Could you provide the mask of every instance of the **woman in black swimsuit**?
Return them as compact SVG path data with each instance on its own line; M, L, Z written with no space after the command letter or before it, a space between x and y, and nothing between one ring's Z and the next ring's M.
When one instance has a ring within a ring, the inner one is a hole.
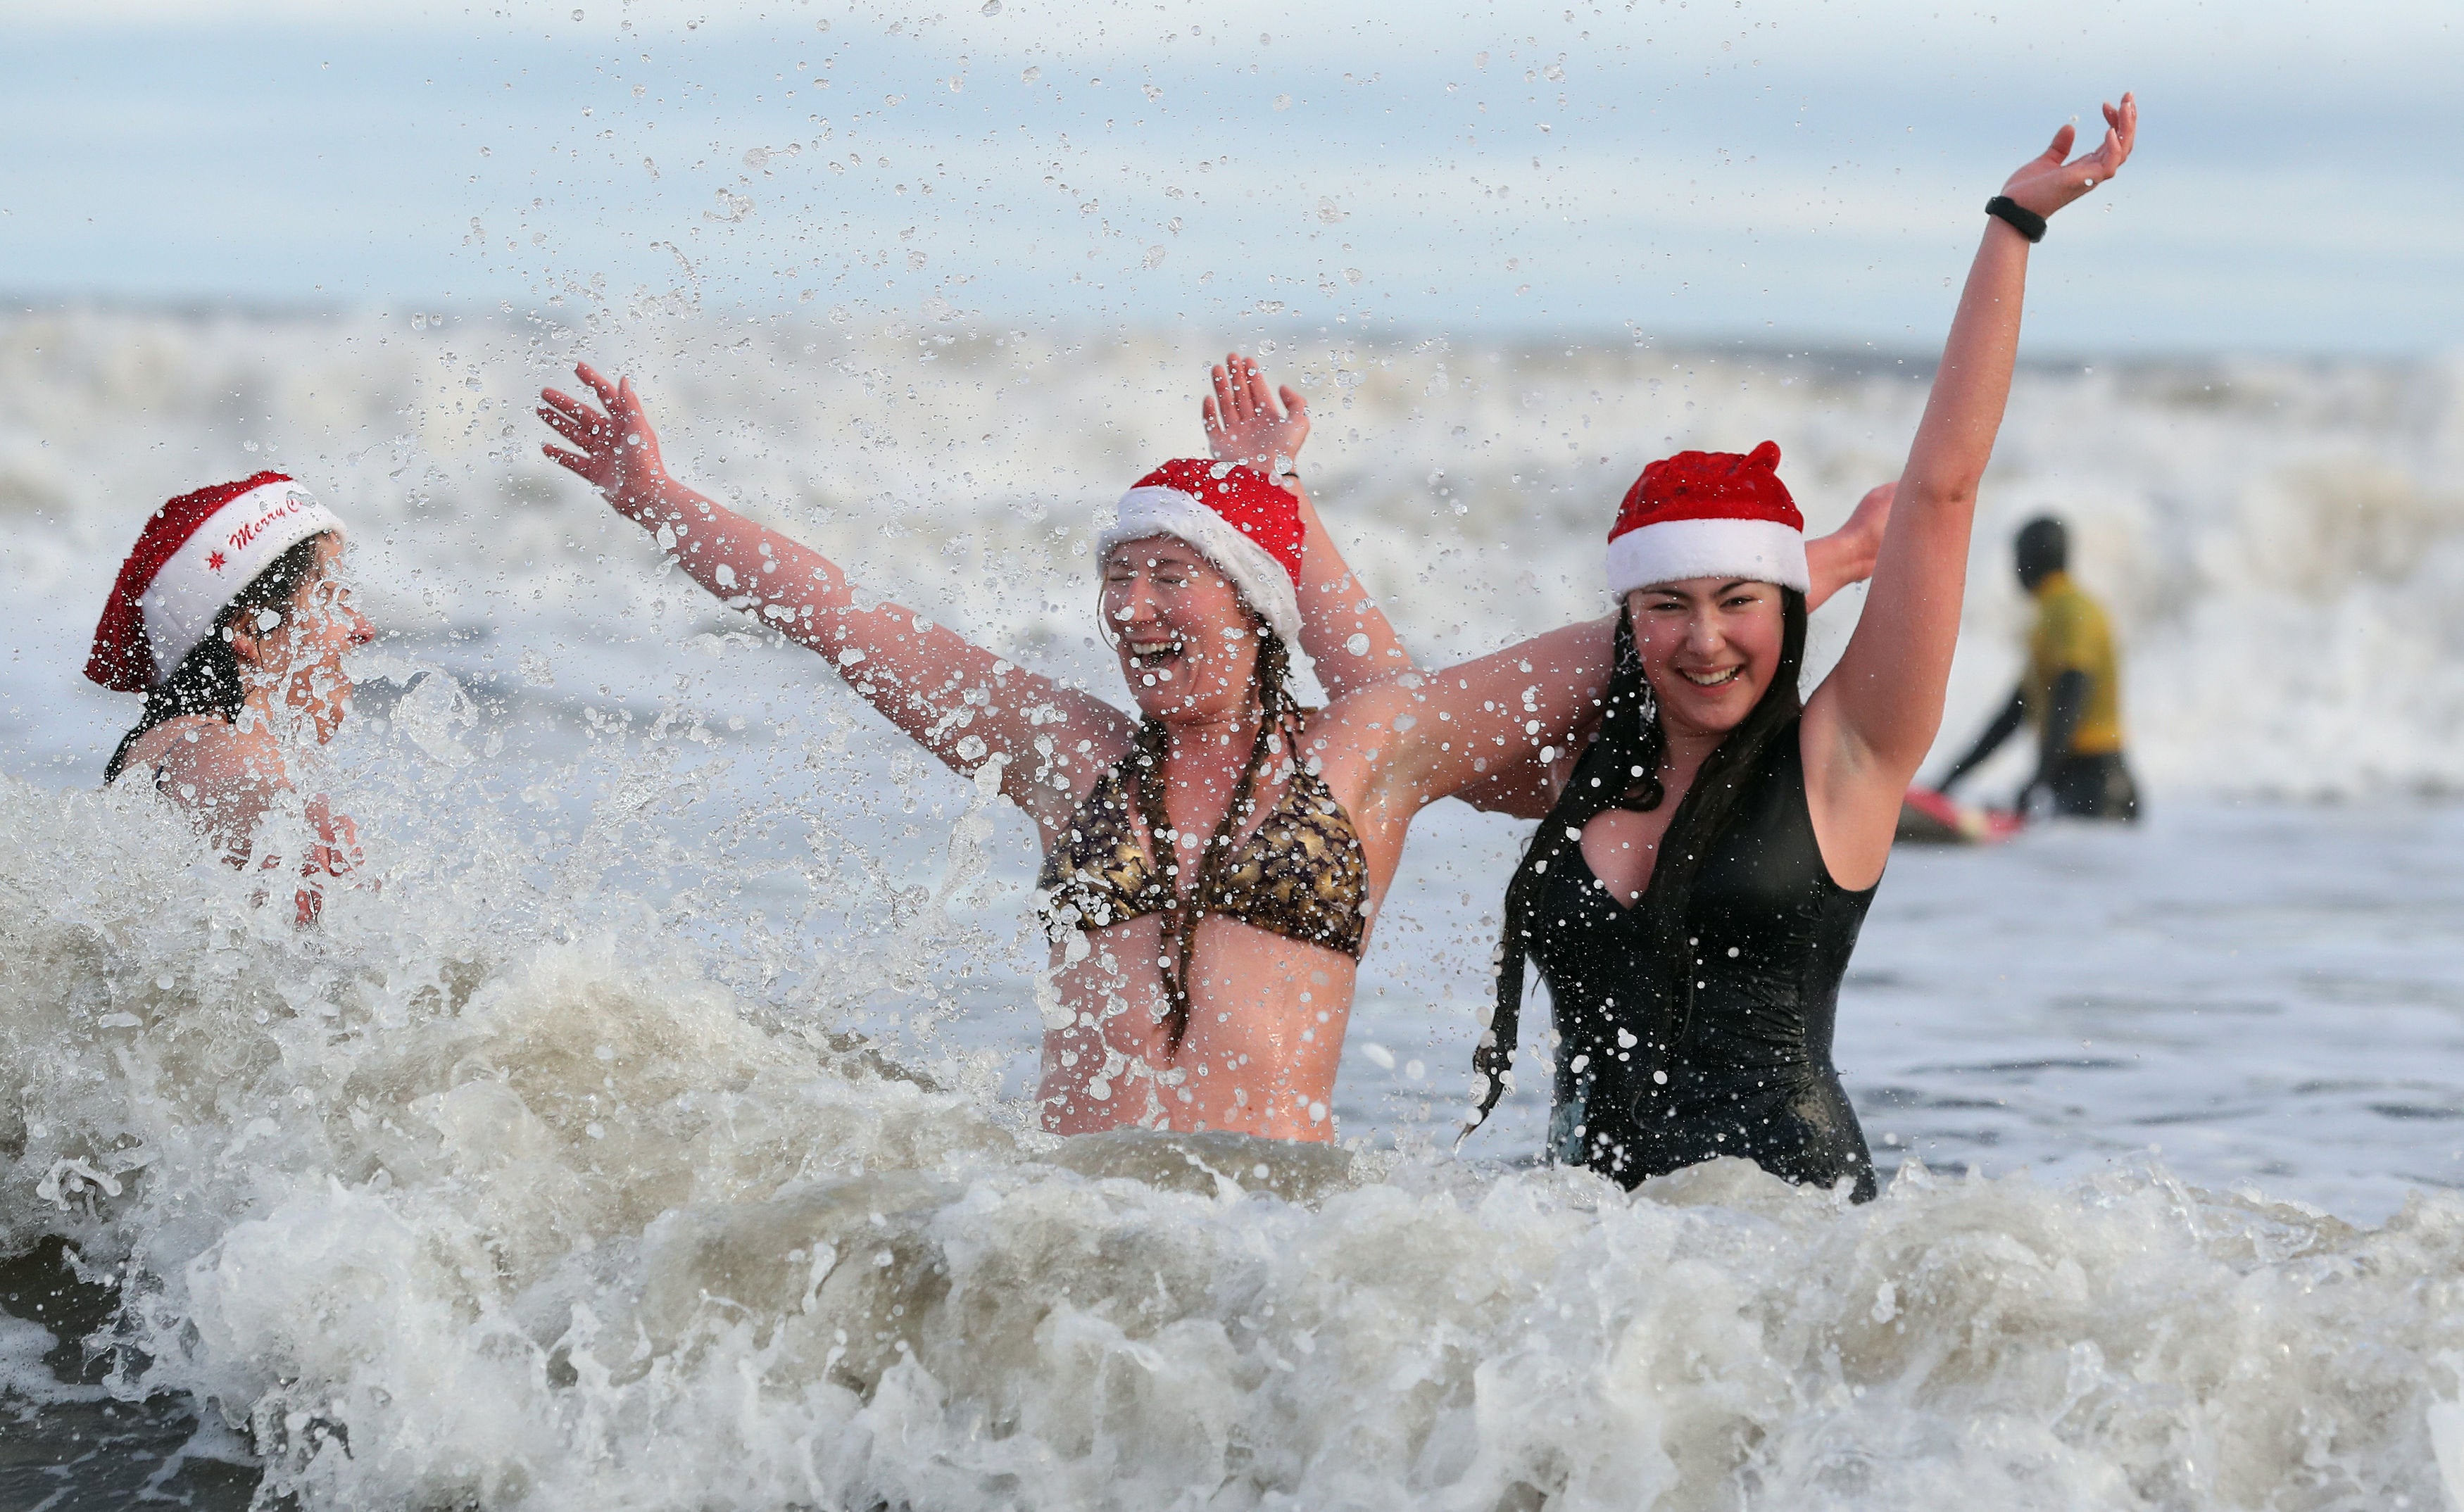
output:
M1496 1101L1514 1047L1527 953L1550 984L1560 1034L1551 1143L1554 1156L1628 1183L1724 1154L1743 1156L1792 1181L1875 1194L1871 1158L1829 1056L1838 987L1890 846L1903 792L1935 736L1956 636L1975 496L2005 405L2016 348L2029 252L2049 216L2119 170L2135 139L2136 103L2124 94L2098 151L2065 163L2075 133L2068 125L1996 195L1903 474L1859 624L1837 668L1800 704L1797 682L1806 630L1798 520L1776 472L1779 449L1767 443L1748 456L1686 452L1648 467L1627 498L1608 548L1611 589L1622 597L1614 672L1598 733L1567 776L1507 890L1496 1016L1476 1058L1486 1084L1476 1123Z
M1550 983L1559 1033L1551 1152L1628 1183L1724 1154L1744 1156L1791 1180L1874 1194L1870 1156L1829 1056L1838 987L1891 843L1904 790L1935 734L1956 631L1975 493L1999 424L2014 359L2028 250L2048 216L2119 169L2135 138L2136 103L2125 94L2099 151L2065 164L2075 134L2068 126L1997 195L1903 478L1873 492L1810 572L1801 520L1777 475L1775 445L1749 454L1686 452L1648 467L1627 497L1609 548L1611 587L1623 603L1559 664L1603 691L1560 756L1501 764L1459 795L1484 808L1544 819L1507 891L1496 1009L1475 1059L1483 1083L1475 1129L1505 1090L1515 1047L1528 956ZM1851 646L1810 700L1798 696L1809 597L1860 576L1859 542L1879 535L1872 589ZM1347 692L1410 668L1397 647L1368 656L1320 656L1328 687ZM1258 411L1265 383L1236 357L1207 415ZM1364 607L1363 625L1393 646L1383 617Z
M1598 733L1580 756L1508 887L1497 1008L1482 1057L1492 1105L1515 1037L1527 951L1548 981L1560 1039L1549 1144L1552 1157L1632 1182L1725 1154L1749 1158L1790 1180L1826 1187L1845 1178L1860 1201L1875 1193L1869 1152L1829 1057L1838 988L1875 887L1848 889L1835 881L1811 819L1797 688L1808 617L1799 576L1733 539L1684 563L1713 570L1669 581L1661 559L1623 573L1658 580L1634 589L1615 631L1616 668ZM1794 511L1776 476L1777 449L1768 444L1750 456L1685 452L1649 467L1629 498L1626 515L1666 513L1673 495L1698 508L1759 494ZM1726 518L1647 523L1613 537L1612 553L1672 528L1767 528L1772 521ZM1740 721L1695 694L1743 682L1761 690ZM1695 770L1673 807L1667 802L1680 742L1692 744ZM1639 620L1650 644L1683 640L1653 678L1637 641ZM1773 617L1779 633L1767 675L1757 668ZM1664 709L1658 689L1683 679Z

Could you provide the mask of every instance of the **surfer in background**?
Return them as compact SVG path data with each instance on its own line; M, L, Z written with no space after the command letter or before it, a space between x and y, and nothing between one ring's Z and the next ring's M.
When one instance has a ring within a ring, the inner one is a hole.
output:
M331 740L345 715L353 687L342 658L373 636L334 570L345 543L341 522L291 477L267 471L173 497L150 517L119 573L96 633L85 675L111 690L144 695L144 708L105 766L106 784L134 770L146 774L156 791L188 812L201 832L232 866L249 865L262 820L278 805L297 800L310 832L295 906L303 925L319 914L324 880L348 876L363 863L355 824L319 795L297 795L297 755Z
M1314 711L1298 706L1285 682L1289 646L1359 634L1326 581L1341 565L1305 555L1299 500L1260 470L1198 459L1170 461L1133 486L1098 542L1099 611L1137 713L1015 666L908 609L862 596L836 563L691 490L666 473L655 435L630 384L578 367L598 406L548 389L539 415L570 447L544 449L648 532L712 593L821 654L879 713L959 774L992 784L1035 820L1046 855L1040 891L1053 955L1039 1095L1045 1128L1067 1134L1135 1126L1325 1141L1334 1134L1330 1107L1357 967L1417 811L1565 734L1596 689L1567 668L1588 658L1589 629L1567 630L1431 678L1393 677ZM1361 644L1374 666L1382 648L1374 634Z
M2022 527L2014 541L2016 575L2037 605L2022 680L1969 751L1956 762L1939 786L1945 795L2027 724L2037 734L2037 766L2013 805L2023 815L2041 793L2059 816L2136 822L2140 809L2135 785L2124 761L2117 650L2106 612L2069 576L2067 528L2056 517L2037 517Z

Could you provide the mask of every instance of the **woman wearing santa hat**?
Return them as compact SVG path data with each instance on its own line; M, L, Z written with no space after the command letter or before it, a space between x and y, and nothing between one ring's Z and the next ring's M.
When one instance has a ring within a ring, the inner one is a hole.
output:
M1559 1036L1551 1134L1552 1155L1629 1183L1722 1155L1743 1156L1792 1181L1875 1194L1871 1157L1829 1055L1838 986L1887 857L1906 786L1936 734L1958 623L1974 500L2003 412L2016 348L2028 254L2050 216L2120 168L2135 140L2136 102L2125 93L2098 151L2065 163L2076 133L2067 125L1995 195L1927 406L1896 491L1869 495L1863 513L1888 515L1860 623L1839 663L1809 699L1798 694L1812 574L1801 516L1778 474L1779 448L1767 441L1747 454L1684 451L1647 466L1624 498L1607 547L1607 586L1622 605L1563 667L1608 692L1565 756L1502 770L1463 795L1516 812L1536 776L1550 805L1507 891L1496 1009L1474 1061L1484 1082L1474 1128L1503 1092L1515 1045L1527 957L1550 984ZM1212 433L1239 411L1250 435L1275 428L1255 377L1220 385L1207 414ZM1330 689L1363 687L1401 657L1320 658ZM1343 593L1373 640L1393 635L1357 589Z
M107 783L132 769L146 773L157 790L194 814L200 828L235 866L248 863L260 819L293 791L297 755L305 743L328 742L343 718L352 686L341 657L373 634L333 572L344 542L341 522L292 478L268 471L173 497L150 517L121 568L96 632L86 675L108 690L144 695L143 711L105 766ZM316 838L301 866L308 877L341 876L359 861L355 826L313 796L301 807ZM313 881L297 894L302 922L318 913L319 895Z
M1581 626L1434 679L1395 679L1314 712L1296 705L1285 682L1291 646L1348 633L1324 580L1341 565L1304 557L1297 500L1257 469L1199 460L1168 461L1131 488L1098 542L1099 611L1137 713L1023 669L910 610L860 595L837 564L683 486L665 471L655 435L628 381L612 383L583 365L596 406L549 389L539 414L573 449L545 449L658 540L707 589L819 653L887 719L954 769L1000 791L1034 818L1045 848L1042 908L1053 947L1040 1095L1046 1128L1068 1133L1135 1125L1324 1140L1334 1132L1329 1106L1359 958L1418 810L1572 729L1587 691L1564 666L1593 635Z
M1304 396L1288 386L1273 388L1255 361L1234 351L1211 370L1211 393L1201 402L1201 418L1214 458L1273 471L1298 500L1309 567L1302 644L1322 685L1335 697L1417 669L1387 619L1331 539L1293 464L1312 426ZM1566 740L1545 747L1529 760L1498 765L1453 796L1478 809L1536 821L1548 812L1578 755L1597 732L1597 709L1593 707ZM1802 543L1807 563L1809 613L1840 590L1870 576L1896 491L1896 481L1869 489L1838 530ZM1617 616L1594 621L1596 644L1584 676L1604 685L1610 669Z

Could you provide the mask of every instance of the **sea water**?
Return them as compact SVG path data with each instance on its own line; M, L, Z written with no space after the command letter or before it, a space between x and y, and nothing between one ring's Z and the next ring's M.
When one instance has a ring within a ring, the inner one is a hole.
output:
M906 751L813 660L726 615L537 455L525 394L577 352L638 373L678 469L1027 667L1118 694L1093 639L1085 544L1100 505L1155 459L1195 449L1198 366L1221 339L696 320L185 317L81 312L0 321L0 517L15 631L0 678L0 1251L67 1239L90 1306L0 1321L0 1474L71 1506L293 1494L311 1506L701 1507L886 1506L2435 1507L2464 1461L2464 1095L2455 723L2464 402L2444 364L2054 363L2023 373L1985 502L1947 746L2007 689L2025 611L2001 559L2015 521L2058 507L2127 641L2130 723L2151 815L2138 831L2049 824L2004 847L1896 855L1842 997L1838 1058L1887 1182L1861 1209L1720 1162L1633 1193L1536 1163L1546 1012L1516 1098L1455 1151L1514 824L1444 805L1424 818L1364 969L1328 1150L1128 1134L1060 1143L1035 1129L1031 830L1001 803ZM1488 346L1280 332L1268 366L1304 382L1319 419L1303 466L1417 654L1435 664L1595 609L1597 538L1632 471L1664 449L1776 439L1818 529L1895 468L1923 398L1922 365L1895 355L1666 350L1626 339ZM175 490L267 464L300 475L353 521L361 601L386 634L319 779L362 824L372 876L301 931L142 790L96 790L129 705L78 685L84 633L142 514ZM1854 625L1855 596L1817 618L1818 662Z

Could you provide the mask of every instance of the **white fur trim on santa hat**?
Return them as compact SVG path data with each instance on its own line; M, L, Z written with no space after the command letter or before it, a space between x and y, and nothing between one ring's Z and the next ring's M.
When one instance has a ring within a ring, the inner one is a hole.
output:
M1802 533L1779 522L1754 519L1704 518L1662 521L1630 530L1608 542L1607 574L1609 593L1619 598L1634 589L1691 578L1748 579L1810 592L1810 577Z
M290 546L321 533L342 534L342 522L295 481L274 481L229 500L163 563L140 599L159 683L203 640L231 601Z
M1295 587L1285 568L1265 549L1191 495L1175 489L1152 486L1132 489L1120 501L1116 519L1101 533L1098 542L1099 555L1123 542L1167 534L1192 545L1230 580L1245 601L1290 647L1298 647L1301 619Z

